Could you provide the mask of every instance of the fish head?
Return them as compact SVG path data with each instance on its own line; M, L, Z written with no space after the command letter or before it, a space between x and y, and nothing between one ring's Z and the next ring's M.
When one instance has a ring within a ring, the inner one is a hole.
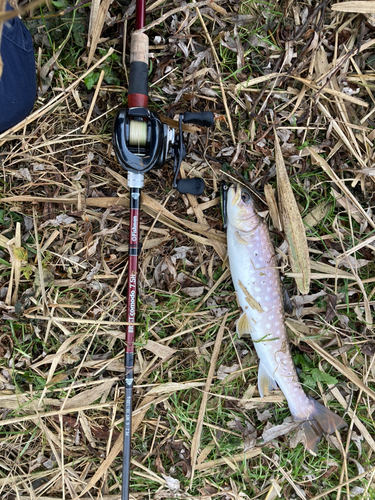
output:
M246 232L254 230L259 224L259 215L258 215L255 207L254 200L248 189L238 184L234 184L228 189L227 198L227 222L238 230Z

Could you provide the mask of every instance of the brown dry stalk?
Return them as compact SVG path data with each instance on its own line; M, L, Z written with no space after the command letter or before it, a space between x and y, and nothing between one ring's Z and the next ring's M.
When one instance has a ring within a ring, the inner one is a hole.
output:
M59 409L51 411L29 415L25 415L21 417L15 417L2 420L2 426L37 420L44 418L61 415L69 414L73 411L69 408L70 409ZM113 406L115 402L110 402L108 403L95 404L83 405L85 406L75 408L75 411L80 412L94 409L99 410L105 408L109 408Z
M366 168L367 166L355 147L351 143L335 118L331 114L328 109L319 102L318 102L317 106L325 117L329 120L337 134L343 142L347 147L351 153L358 161L362 168Z
M192 222L188 220L177 217L168 210L161 204L147 195L146 193L142 192L141 207L145 212L154 217L159 214L159 221L176 230L198 242L210 246L214 246L216 241L225 244L226 240L225 235L221 232L211 229L208 225ZM78 204L78 198L54 198L23 195L1 199L5 203L31 202L44 203L55 203ZM102 197L98 198L86 198L80 201L85 205L92 207L108 208L116 205L129 207L129 199L126 197ZM225 258L225 246L216 249L223 261ZM204 237L198 236L183 230L181 226L188 228L199 234L206 236Z
M230 271L228 267L224 272L211 288L209 291L203 298L196 307L194 311L195 312L197 312L200 308L214 292L230 275Z
M87 62L87 66L91 66L90 65L93 59L98 44L105 20L105 18L112 0L102 0L99 6L95 5L93 12L93 16L90 15L90 29L88 35L88 46L90 46L90 50Z
M324 492L313 497L310 497L309 500L318 500L322 498L326 498L329 494L337 490L341 487L351 484L353 482L363 478L367 475L374 473L375 469L375 467L372 467L372 468L365 472L352 478L351 479L325 491Z
M122 431L106 458L100 465L98 469L89 481L79 496L75 496L73 500L77 500L81 498L81 496L87 492L101 479L123 448L123 431ZM169 395L157 398L154 396L145 396L142 401L142 406L135 411L133 411L132 426L132 432L133 434L142 422L146 413L151 405L156 405L168 399Z
M172 16L179 13L183 12L187 12L189 9L193 8L202 7L214 3L213 0L204 0L197 3L188 4L173 9L167 12L160 17L156 20L148 24L141 29L134 32L135 33L139 32L140 33L145 32L162 23L167 19Z
M91 35L94 28L94 25L97 18L100 5L100 0L92 0L90 8L90 12L89 23L87 41L87 47L89 48L91 45Z
M346 196L348 200L350 200L361 215L363 219L367 221L372 228L375 229L375 224L371 217L367 213L354 195L347 187L345 183L338 176L333 170L324 158L319 155L312 149L308 148L312 158L317 164L321 166L328 175L336 184ZM334 124L336 122L330 117Z
M138 325L140 323L133 323L117 321L93 320L78 318L70 318L51 316L42 316L27 314L23 315L29 319L38 320L58 322L65 322L69 323L78 324L97 325L97 324L101 325L122 326L134 324L134 325Z
M102 495L100 496L100 500L121 500L121 494L116 494L112 495ZM23 496L18 496L18 500L35 500L35 495L31 496L25 495L21 495ZM38 495L37 499L40 500L57 500L56 497L46 496L44 495L40 496ZM94 498L91 496L89 497L82 497L81 500L91 500Z
M352 1L341 3L332 4L331 9L334 11L343 12L362 13L366 14L375 13L375 1L371 1L355 0L357 1Z
M35 241L37 257L37 261L38 269L40 284L42 298L43 310L43 314L48 314L48 300L46 294L45 282L44 279L43 260L40 249L38 234L37 214L34 206L33 209L33 219L34 225Z
M190 488L192 487L194 476L194 472L197 466L197 459L203 425L204 417L209 396L209 392L212 382L216 366L216 362L222 345L222 341L225 329L228 313L226 313L223 319L218 333L216 339L213 352L211 358L210 366L203 394L198 417L196 429L192 440L191 449L191 463L192 469L191 473Z
M230 111L228 105L225 91L221 77L220 64L220 60L218 56L210 35L205 24L201 13L199 9L199 4L203 2L198 3L194 0L193 1L192 5L195 6L196 10L207 39L211 47L212 52L214 56L215 64L217 73L219 76L219 83L222 95L223 104L225 109L229 127L233 143L236 144L236 138L234 132Z
M240 462L243 462L250 459L262 454L262 448L254 448L246 452L237 454L230 457L226 457L201 463L196 465L195 468L197 471L201 471L210 469L218 467L224 465L228 465L232 466Z
M82 134L85 134L91 118L92 113L94 109L99 93L105 75L105 71L103 69L100 74L98 82L96 86L95 92L87 115L85 123L82 129Z
M45 3L45 0L33 0L35 1L31 2L20 8L5 12L4 13L5 9L0 9L0 23L2 23L13 18L21 15L27 12L31 11L35 8Z
M266 455L264 455L265 459L272 463L277 469L284 477L292 487L297 495L297 496L303 500L307 500L307 498L303 491L293 480L290 474L284 470L285 469L281 466L274 460Z
M284 230L283 229L279 209L276 200L274 190L270 184L266 184L264 187L264 191L266 200L269 210L273 226L280 231Z
M347 367L336 358L331 355L316 342L305 337L304 338L304 342L311 346L321 357L327 361L338 371L348 379L371 398L371 399L375 400L375 393L367 386L361 380L350 367Z
M286 169L276 129L274 129L275 143L275 153L277 180L277 186L281 209L281 214L282 222L287 239L290 246L290 261L293 272L301 275L301 279L299 276L295 278L298 289L303 294L308 294L310 287L311 271L308 246L307 244L305 228L298 208Z

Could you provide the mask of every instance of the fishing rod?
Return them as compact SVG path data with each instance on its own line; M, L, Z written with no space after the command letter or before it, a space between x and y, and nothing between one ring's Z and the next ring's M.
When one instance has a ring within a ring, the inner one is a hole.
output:
M139 229L141 190L144 185L144 174L154 168L160 168L168 161L173 160L173 188L184 194L202 195L204 191L204 180L199 178L178 179L181 163L187 154L183 140L182 123L195 124L205 127L213 126L214 118L212 112L195 113L187 112L179 116L179 126L178 133L171 127L162 123L158 115L148 109L148 35L139 31L145 26L146 0L136 0L136 30L131 37L128 100L128 107L120 109L115 117L113 129L113 145L119 163L127 172L128 187L130 192L129 256L128 263L127 307L126 320L129 324L125 331L125 394L122 484L121 500L128 500L130 487L131 435L135 348L134 344L136 331L135 324L137 309L138 259L140 252Z

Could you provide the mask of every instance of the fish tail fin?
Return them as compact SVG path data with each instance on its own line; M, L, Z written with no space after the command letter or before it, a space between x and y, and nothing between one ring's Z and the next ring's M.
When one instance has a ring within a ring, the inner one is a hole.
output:
M339 416L312 398L309 398L314 406L313 412L311 414L309 420L304 422L302 426L305 432L306 443L306 447L308 451L315 455L317 454L317 447L321 437L324 434L331 434L339 429L347 426L344 420Z

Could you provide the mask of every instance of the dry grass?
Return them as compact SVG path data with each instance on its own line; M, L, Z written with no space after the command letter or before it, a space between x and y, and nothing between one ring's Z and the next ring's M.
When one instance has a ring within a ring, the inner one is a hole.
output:
M151 46L151 101L153 109L170 119L187 110L216 112L215 128L209 132L193 128L182 174L204 177L206 193L197 200L171 191L171 167L148 173L142 201L139 316L138 321L132 481L134 498L286 498L327 499L374 498L375 406L375 346L373 319L375 285L373 192L374 132L373 56L375 39L372 16L331 10L329 2L315 3L192 2L187 5L158 1L149 7L147 20ZM0 234L1 297L0 380L1 441L0 446L0 492L5 500L72 498L114 500L120 499L123 402L125 299L127 275L128 203L126 176L116 161L111 144L111 127L115 110L125 103L128 70L122 67L123 46L127 62L128 36L134 25L133 6L105 3L109 13L100 11L99 2L75 10L66 2L29 16L28 24L34 35L47 33L55 51L44 44L38 52L39 77L44 89L30 118L0 136L1 187ZM258 194L261 211L270 210L269 224L274 238L283 278L294 308L287 321L294 357L307 390L345 418L349 428L321 442L318 458L307 455L288 419L289 411L281 392L261 399L256 389L257 359L250 339L235 337L235 324L239 311L225 258L225 242L217 190L222 178L246 181ZM310 261L292 269L279 216L281 197L293 194L304 221ZM290 185L276 197L276 166L282 158ZM300 296L295 279L306 287L306 272L310 274L310 294ZM91 47L79 46L80 34Z

